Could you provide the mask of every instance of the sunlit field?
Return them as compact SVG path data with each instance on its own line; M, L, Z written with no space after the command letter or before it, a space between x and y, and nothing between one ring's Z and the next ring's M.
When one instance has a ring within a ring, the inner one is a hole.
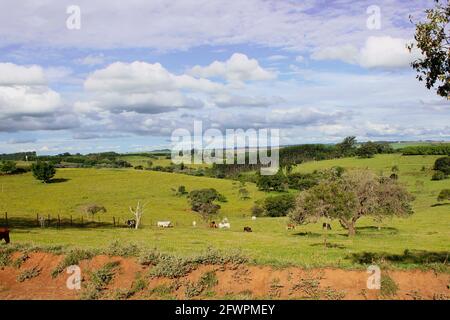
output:
M450 180L431 181L432 165L436 156L404 156L394 155L379 155L371 159L347 158L306 163L296 167L294 171L307 172L338 166L349 168L369 168L380 174L390 175L391 166L399 166L399 179L415 196L414 206L415 214L407 219L386 220L380 225L367 217L357 222L357 235L350 239L337 222L332 222L332 231L328 232L329 248L323 245L324 232L320 223L302 226L290 231L286 230L287 218L263 218L251 219L251 208L255 200L261 199L268 195L258 190L254 184L245 184L252 198L248 200L240 200L238 196L239 183L231 180L197 177L180 174L128 169L58 169L55 183L44 184L35 180L30 173L19 175L0 177L1 191L0 219L3 219L3 212L7 212L11 231L12 242L30 242L41 245L51 245L58 244L88 248L105 247L113 241L133 242L145 247L155 248L183 256L195 254L210 246L218 249L229 250L239 249L260 264L312 266L360 267L352 254L370 253L403 254L405 250L424 251L419 255L448 251L450 240L450 205L437 205L436 197L441 189L450 187ZM230 230L209 229L197 213L191 212L188 200L185 196L176 196L174 190L182 184L188 191L201 188L215 188L227 198L227 202L223 203L218 220L226 216L232 225ZM128 208L135 205L139 200L146 204L142 230L132 230L124 227L124 220L133 218ZM82 206L93 203L104 206L108 211L91 217L82 212ZM36 214L52 217L51 227L39 228ZM424 261L400 261L394 264L399 267L415 267L424 265ZM171 220L175 228L160 229L155 226L158 220ZM253 233L243 233L244 226L251 226ZM62 223L58 228L58 214ZM197 221L197 227L192 226L192 221Z

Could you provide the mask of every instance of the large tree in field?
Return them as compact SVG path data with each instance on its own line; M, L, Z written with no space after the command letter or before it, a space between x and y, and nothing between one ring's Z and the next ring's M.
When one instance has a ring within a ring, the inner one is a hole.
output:
M411 65L418 73L417 77L419 81L425 81L427 89L436 87L438 95L449 99L450 93L450 28L449 24L450 18L450 1L446 0L443 1L435 0L436 4L434 8L426 10L426 21L416 23L415 44L411 44L407 47L411 50L416 46L421 52L424 57L414 61Z
M305 224L313 222L317 222L320 218L324 218L332 220L338 220L343 227L348 230L348 235L351 236L355 234L355 227L356 223L361 217L368 216L378 220L383 218L396 216L405 217L413 213L410 203L413 198L404 188L395 181L389 178L378 176L368 170L354 170L343 173L341 176L331 176L314 187L302 193L297 197L295 208L289 215L290 219L297 224Z

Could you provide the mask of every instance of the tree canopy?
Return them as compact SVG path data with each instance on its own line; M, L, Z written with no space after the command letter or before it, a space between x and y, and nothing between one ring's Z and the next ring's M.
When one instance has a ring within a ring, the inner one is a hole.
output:
M307 191L300 193L296 200L296 205L289 215L290 219L295 223L302 224L316 222L321 218L326 218L332 220L338 220L343 227L348 230L350 236L355 234L355 225L358 219L364 216L370 216L378 220L387 217L397 216L404 217L408 216L413 213L410 203L414 197L408 193L404 187L400 185L394 180L387 177L380 177L368 170L352 170L344 173L340 176L332 175L327 179L322 181L317 185Z

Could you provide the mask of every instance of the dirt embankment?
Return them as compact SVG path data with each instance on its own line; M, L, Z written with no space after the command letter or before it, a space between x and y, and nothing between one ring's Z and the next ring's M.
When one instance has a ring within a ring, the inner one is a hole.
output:
M9 266L0 268L0 299L79 299L88 288L92 277L91 271L97 270L109 262L118 261L119 263L110 282L100 290L99 299L172 299L176 298L209 299L233 298L240 299L268 298L279 299L450 299L450 275L426 271L389 271L382 273L382 290L367 289L367 280L370 275L364 271L358 271L335 269L320 269L306 270L299 268L291 268L275 269L267 266L237 265L216 266L212 265L202 265L182 277L175 279L160 277L153 278L148 276L151 267L141 266L135 258L97 256L89 260L83 260L80 264L83 279L81 290L68 290L66 283L69 276L65 271L53 278L51 274L64 257L45 253L30 253L28 258L19 266ZM141 279L141 286L136 286L136 279ZM12 258L16 259L21 255L17 252ZM29 270L39 270L33 274ZM27 272L32 275L24 277Z

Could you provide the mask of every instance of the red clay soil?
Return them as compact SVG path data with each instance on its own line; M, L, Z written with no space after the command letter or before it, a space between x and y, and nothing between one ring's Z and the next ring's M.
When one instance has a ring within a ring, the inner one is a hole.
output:
M151 267L143 267L133 258L98 256L80 263L84 281L81 290L69 290L66 285L68 275L65 271L55 278L51 278L51 272L63 258L47 253L30 253L29 258L19 268L9 267L0 268L0 299L79 299L81 292L89 280L89 271L101 268L106 262L119 261L119 266L113 280L102 293L102 299L112 299L118 289L125 291L130 289L134 280L140 274L147 284L147 288L129 297L131 299L165 299L172 298L214 299L227 298L250 299L260 298L287 299L450 299L450 274L419 270L405 271L391 270L386 272L397 290L384 291L367 289L367 281L368 273L362 270L322 269L307 270L295 267L278 269L266 266L243 265L231 266L202 265L185 276L178 279L146 277ZM215 273L217 282L213 287L203 290L202 293L186 296L186 288L194 286L205 273L210 271ZM17 280L18 275L33 267L40 268L39 276L21 282ZM17 258L19 254L15 254L12 259Z

